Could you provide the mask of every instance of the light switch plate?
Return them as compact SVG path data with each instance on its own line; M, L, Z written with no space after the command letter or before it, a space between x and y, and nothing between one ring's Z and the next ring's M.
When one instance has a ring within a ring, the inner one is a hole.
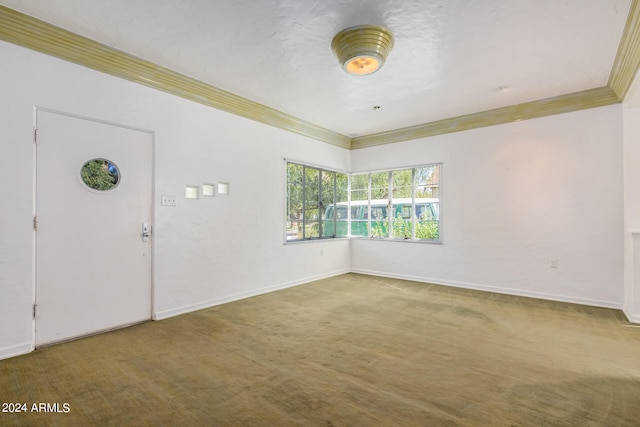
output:
M176 197L174 196L167 196L163 195L161 199L161 202L162 206L176 206Z

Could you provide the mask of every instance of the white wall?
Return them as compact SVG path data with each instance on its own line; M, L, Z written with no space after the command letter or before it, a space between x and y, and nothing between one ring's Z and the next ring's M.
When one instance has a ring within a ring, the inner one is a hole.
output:
M389 145L353 151L351 155L351 172L442 162L442 245L363 240L351 241L351 266L353 271L536 297L610 307L623 307L623 203L622 180L622 106L614 105L605 107ZM549 268L552 259L558 260L558 268Z
M618 105L350 152L345 150L232 115L0 41L0 201L0 359L32 350L33 341L32 307L34 295L32 214L34 209L33 119L36 106L153 131L155 135L154 317L160 318L350 270L431 282L619 308L623 302L623 234L622 107ZM284 157L343 170L361 171L442 162L442 245L361 240L342 240L284 245ZM182 195L185 184L230 181L232 195L189 203L180 197L176 208L159 206L160 195ZM558 259L558 269L549 268L550 259ZM640 226L627 222L627 229Z
M625 100L623 113L624 129L624 229L625 236L624 245L624 256L625 298L624 311L628 318L634 322L640 323L640 166L640 80L636 78Z
M34 208L33 129L34 107L42 107L155 132L155 154L154 317L161 318L246 296L349 271L349 242L344 240L311 244L284 245L284 157L344 170L348 169L349 154L346 150L229 114L0 41L0 201L0 359L32 350L33 326L31 313L34 294L32 217ZM184 184L227 181L232 185L230 196L196 201L183 200ZM160 195L179 195L177 208L160 206Z

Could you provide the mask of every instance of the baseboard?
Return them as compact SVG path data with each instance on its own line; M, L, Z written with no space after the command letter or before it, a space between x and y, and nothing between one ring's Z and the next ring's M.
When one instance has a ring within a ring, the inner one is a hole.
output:
M634 323L640 324L640 315L636 314L632 314L628 307L624 306L622 309L623 312L627 318L629 322Z
M567 296L563 295L542 293L515 289L490 286L466 282L449 281L416 276L404 275L377 271L357 269L352 269L351 272L361 274L400 279L432 284L455 287L490 292L548 300L562 302L605 308L622 309L622 304L617 302L585 298Z
M24 343L8 347L0 348L0 360L9 358L25 354L30 352L34 350L33 344L30 342Z
M300 285L314 281L349 273L350 269L344 269L321 275L315 276L310 276L303 279L271 286L260 288L223 297L209 300L172 309L155 312L152 316L153 320L160 320L200 310L227 303L259 295Z

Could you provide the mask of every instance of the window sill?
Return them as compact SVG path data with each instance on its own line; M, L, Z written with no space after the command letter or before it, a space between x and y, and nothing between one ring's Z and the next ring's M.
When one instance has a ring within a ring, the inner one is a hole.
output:
M410 243L425 244L431 244L442 245L443 243L441 240L403 239L377 238L373 237L352 236L348 237L324 238L323 239L317 238L313 239L295 240L288 240L284 242L285 245L294 244L298 244L314 242L326 242L339 241L350 240L369 241L392 242Z
M411 243L426 244L443 244L442 240L415 239L386 238L367 237L355 236L350 238L355 240L368 241L391 242Z
M287 240L283 243L286 245L294 244L301 244L314 242L319 243L317 242L322 242L322 243L326 242L341 241L349 240L352 238L346 237L337 237L335 238L316 238L312 239L296 240Z

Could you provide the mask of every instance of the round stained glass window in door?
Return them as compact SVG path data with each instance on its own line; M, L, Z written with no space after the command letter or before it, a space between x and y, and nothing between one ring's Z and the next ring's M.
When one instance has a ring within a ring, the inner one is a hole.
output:
M113 189L118 185L120 178L120 173L115 164L108 160L104 159L93 159L86 162L81 169L81 176L82 180L86 186L94 190L103 191L107 191Z

